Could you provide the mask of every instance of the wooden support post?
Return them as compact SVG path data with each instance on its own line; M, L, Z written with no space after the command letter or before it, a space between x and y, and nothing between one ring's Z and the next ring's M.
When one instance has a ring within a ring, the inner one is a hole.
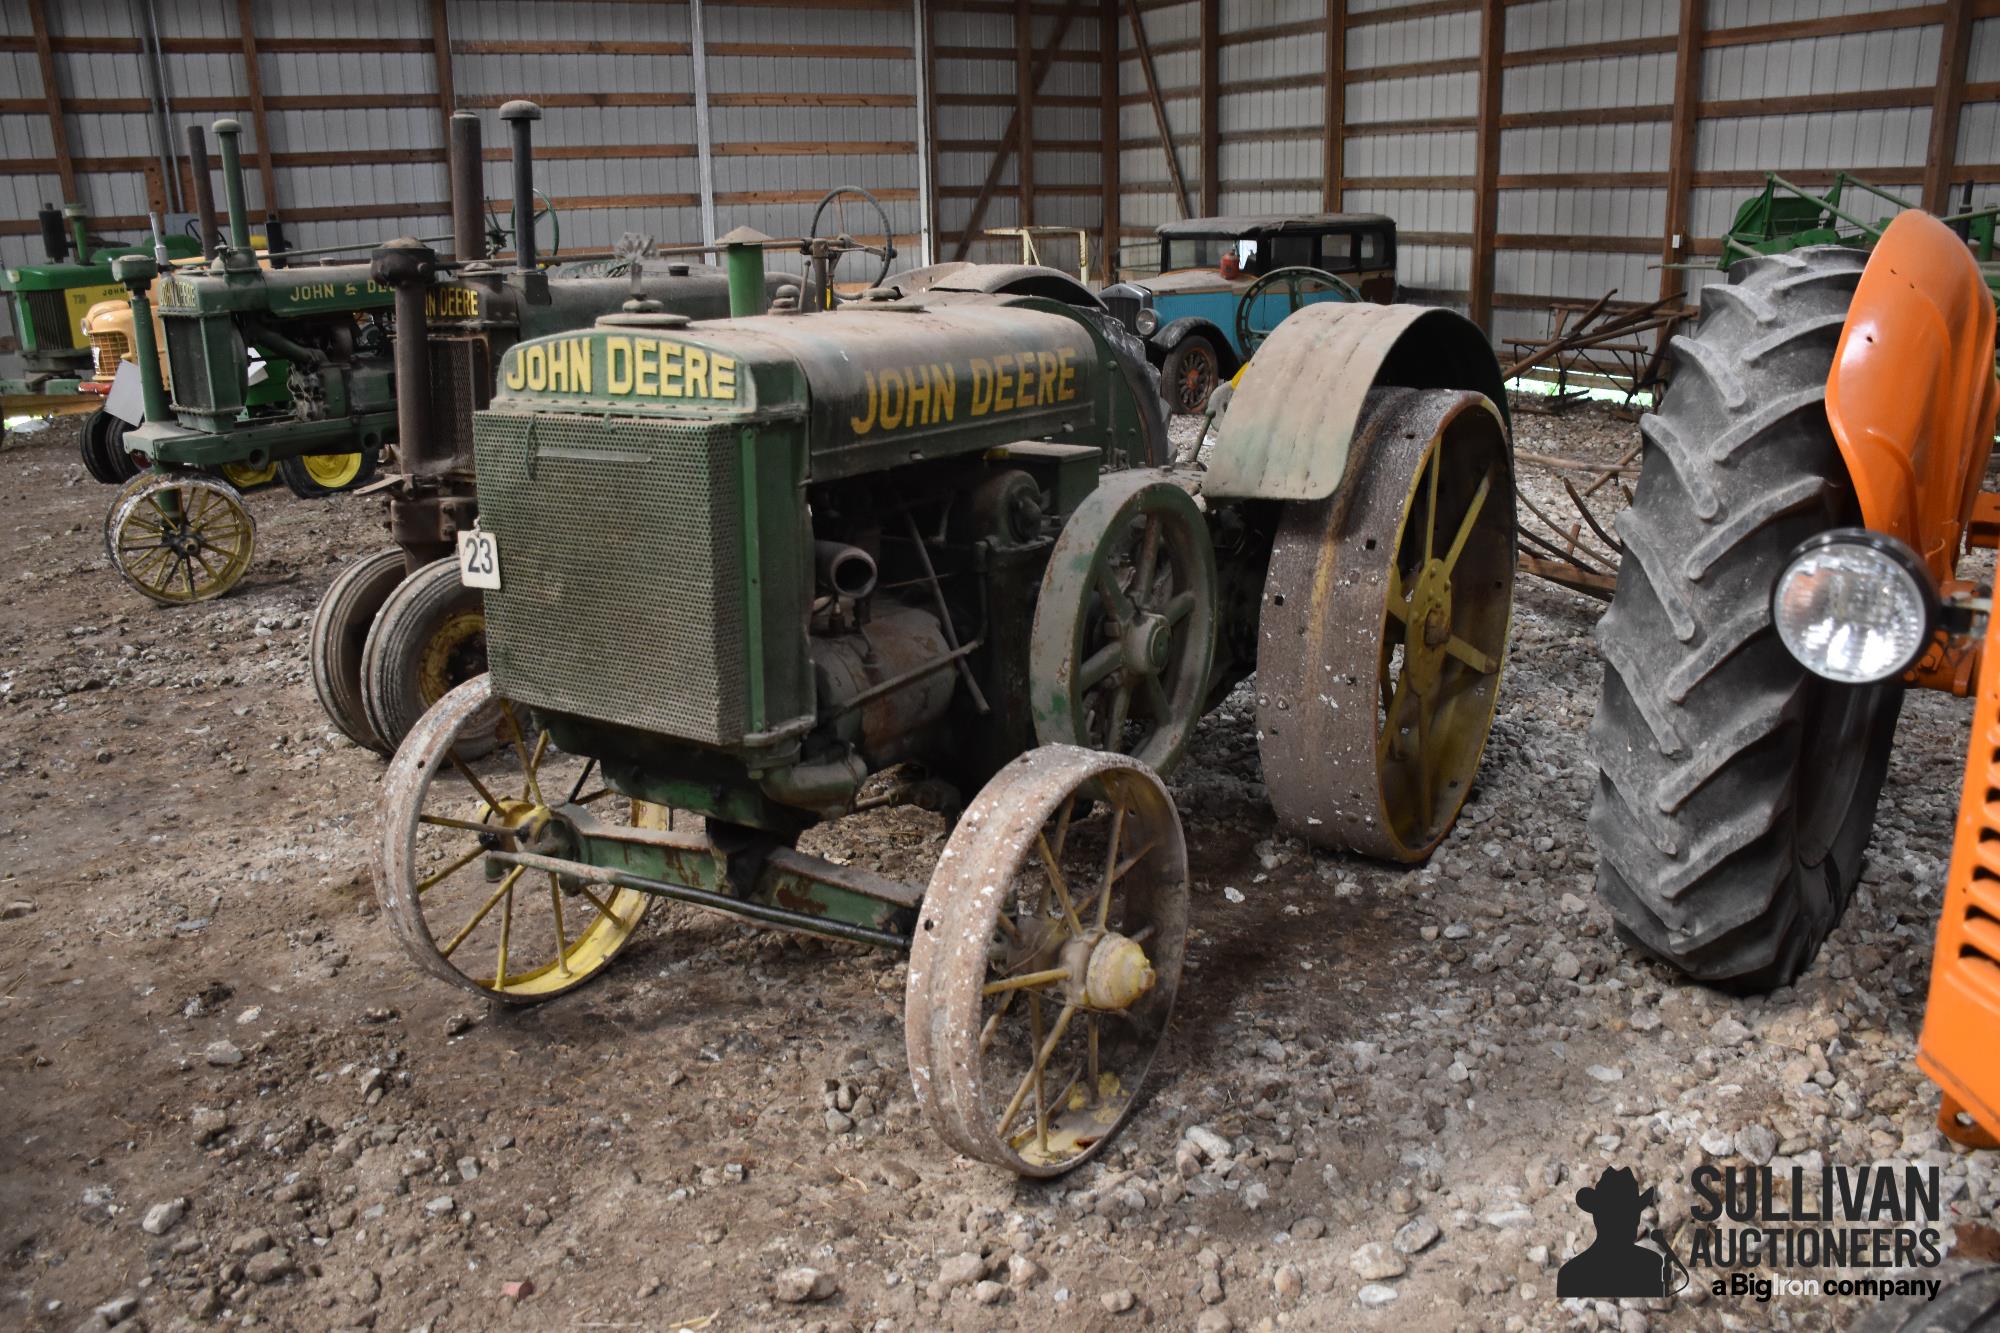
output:
M268 120L262 84L259 53L255 33L253 0L238 0L237 6L245 72L262 192L262 210L266 215L278 212L278 203L272 159Z
M447 6L447 0L431 0L430 9L437 98L442 125L443 142L448 150L450 143L450 119L455 109L455 98Z
M925 160L925 197L921 202L928 220L928 229L922 257L926 265L941 257L943 237L940 227L939 191L937 76L935 4L924 0L917 0L921 26L919 55L922 76L922 148Z
M1346 0L1326 0L1327 12L1325 23L1322 90L1323 108L1323 166L1322 207L1329 212L1338 210L1341 204L1341 178L1343 169Z
M1706 6L1703 0L1680 0L1676 55L1675 90L1661 260L1659 296L1664 299L1687 288L1683 272L1669 266L1680 262L1689 242L1692 223L1692 183L1699 112L1703 89L1702 56ZM1670 332L1663 328L1660 335L1662 343Z
M1106 284L1117 282L1121 226L1121 184L1120 41L1118 0L1101 0L1099 23L1099 54L1102 220L1103 237L1100 249L1101 279Z
M992 196L998 186L1008 156L1019 140L1020 107L1017 101L1016 109L1002 134L963 231L959 234L954 259L963 260L979 230ZM1072 19L1078 11L1073 8L1065 8L1058 18L1047 50L1043 52L1032 73L1029 87L1037 92L1055 62L1054 55L1066 37Z
M43 0L27 0L29 17L51 135L52 146L63 197L57 204L79 203L74 165L69 144L65 110L53 56L52 40Z
M1014 32L1016 45L1016 73L1015 152L1017 168L1018 225L1025 227L1034 225L1034 163L1033 96L1039 83L1033 72L1032 8L1030 0L1015 0Z
M1219 0L1200 0L1198 18L1200 129L1199 159L1201 214L1212 217L1220 213L1219 122L1220 50Z
M1136 0L1125 0L1126 10L1169 173L1174 186L1176 203L1182 219L1191 216L1187 190L1161 94L1150 45L1146 37L1141 13Z
M1497 185L1500 139L1499 125L1503 71L1505 0L1480 0L1481 32L1476 149L1477 156L1469 289L1469 315L1475 323L1492 338L1492 326L1497 216Z
M1960 111L1964 96L1974 10L1974 0L1949 0L1942 37L1937 83L1933 99L1931 127L1922 198L1923 207L1934 214L1948 214L1951 210L1949 194L1959 132Z

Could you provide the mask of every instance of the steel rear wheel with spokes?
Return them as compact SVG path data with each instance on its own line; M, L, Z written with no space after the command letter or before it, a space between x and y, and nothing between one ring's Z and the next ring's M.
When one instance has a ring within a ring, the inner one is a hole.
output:
M557 750L529 712L495 696L483 674L454 690L429 712L398 751L385 778L374 881L385 916L409 956L435 977L511 1004L537 1003L574 989L599 975L633 936L649 904L648 895L488 859L493 852L571 857L578 853L577 821L607 822L628 812L635 824L659 827L660 808L626 801L600 782L594 763ZM465 754L458 743L467 736L478 738Z
M107 547L116 568L131 586L155 602L167 605L184 605L221 596L235 586L247 570L254 554L255 523L236 490L220 479L192 473L161 473L134 479L119 493L106 523Z

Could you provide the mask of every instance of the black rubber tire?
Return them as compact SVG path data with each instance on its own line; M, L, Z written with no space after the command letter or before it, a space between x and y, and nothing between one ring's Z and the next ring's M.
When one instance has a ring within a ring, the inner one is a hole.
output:
M78 444L81 460L88 474L100 484L115 485L121 481L112 471L108 452L105 447L105 437L113 418L101 408L92 412L85 418L79 433Z
M1936 1269L1915 1271L1911 1276L1939 1281L1943 1283L1934 1300L1914 1297L1876 1304L1849 1326L1848 1333L2000 1333L2000 1266L1950 1260Z
M483 623L483 593L460 584L457 558L447 557L426 565L399 585L384 602L366 639L360 678L361 703L372 731L393 751L429 708L450 688L486 671ZM479 637L451 655L454 667L426 688L424 659L435 638L468 613L480 616Z
M137 459L125 448L123 442L130 425L122 419L109 416L104 432L101 448L106 470L114 479L114 484L122 485L148 469L148 465Z
M278 466L279 477L294 495L303 499L318 499L356 489L371 482L378 470L381 450L379 446L368 446L359 451L362 455L362 463L354 478L340 487L326 487L313 480L305 465L303 457L295 456L280 460ZM340 450L335 452L356 452L349 450Z
M361 691L361 676L367 638L382 607L405 577L406 561L402 547L391 546L349 562L325 592L315 611L309 634L310 669L315 692L327 716L340 731L359 746L387 756L394 750L375 733L364 708Z
M1706 287L1695 332L1673 339L1674 384L1659 411L1643 420L1644 460L1635 503L1618 521L1625 548L1613 603L1596 629L1605 685L1589 738L1600 778L1588 822L1598 852L1597 889L1628 940L1698 981L1736 991L1762 991L1789 983L1808 965L1845 908L1859 874L1903 694L1899 683L1842 688L1810 674L1786 652L1770 623L1768 602L1775 578L1800 540L1859 518L1853 490L1824 413L1825 386L1836 345L1866 254L1836 246L1738 263L1729 284Z
M1214 344L1204 335L1196 333L1184 337L1167 352L1161 366L1161 388L1170 410L1177 414L1198 414L1205 410L1208 398L1222 381L1221 360Z

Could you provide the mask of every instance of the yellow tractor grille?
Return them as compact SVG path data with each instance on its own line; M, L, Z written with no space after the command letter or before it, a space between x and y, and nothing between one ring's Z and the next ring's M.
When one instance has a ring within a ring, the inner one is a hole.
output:
M108 381L114 377L119 362L130 354L128 338L120 332L90 334L95 378L100 381Z

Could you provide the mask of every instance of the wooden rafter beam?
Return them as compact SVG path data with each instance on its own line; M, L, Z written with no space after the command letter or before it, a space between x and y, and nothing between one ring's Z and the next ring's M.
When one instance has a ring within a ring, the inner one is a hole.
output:
M1022 226L1034 226L1034 167L1033 96L1041 80L1034 70L1033 19L1029 0L1016 0L1014 20L1016 85L1015 130L1014 150L1017 166L1018 223ZM1055 54L1055 43L1051 43L1049 59L1052 64Z
M1199 47L1199 186L1202 215L1214 216L1220 212L1219 120L1220 54L1219 0L1199 0L1198 17Z
M430 6L432 45L438 106L442 121L443 143L450 143L450 119L455 109L452 57L453 52L447 12L448 0L431 0Z
M997 189L1008 156L1020 141L1021 106L1017 100L1013 114L1004 130L985 178L977 193L965 227L958 237L954 259L963 260L979 231L992 196ZM1031 94L1038 91L1054 63L1047 55L1060 47L1067 34L1073 15L1065 11L1058 19L1051 36L1048 49L1035 63L1030 80Z
M1121 173L1119 87L1120 71L1119 0L1100 0L1098 40L1099 52L1102 219L1102 242L1100 246L1100 278L1106 285L1117 281L1118 250L1121 229L1120 200L1122 186Z
M1340 184L1343 172L1346 0L1326 0L1322 82L1322 208L1330 212L1341 206Z
M1665 233L1662 239L1659 296L1664 299L1685 285L1685 280L1672 265L1678 262L1692 223L1692 182L1703 77L1702 43L1706 6L1703 0L1680 0L1676 44L1675 95L1669 153L1669 170L1666 191Z
M1177 205L1182 218L1190 217L1188 193L1161 95L1158 78L1137 0L1125 0L1127 14L1147 91L1153 110L1161 147L1173 182Z
M262 206L266 214L277 213L278 204L266 106L261 76L260 57L255 33L253 0L239 0L237 5L243 62L262 191Z
M52 41L43 0L27 0L34 47L43 91L43 100L50 126L51 140L63 196L61 203L79 202L76 186L76 175L71 155L63 100L54 62Z
M1967 68L1973 18L1973 0L1952 0L1944 20L1937 84L1934 97L1922 200L1923 207L1934 214L1949 213L1949 192L1959 132L1960 111L1965 96Z
M1471 320L1491 337L1494 287L1498 192L1497 185L1500 139L1505 20L1505 0L1480 0L1480 29L1478 109L1475 123L1477 187L1475 191L1468 306Z

